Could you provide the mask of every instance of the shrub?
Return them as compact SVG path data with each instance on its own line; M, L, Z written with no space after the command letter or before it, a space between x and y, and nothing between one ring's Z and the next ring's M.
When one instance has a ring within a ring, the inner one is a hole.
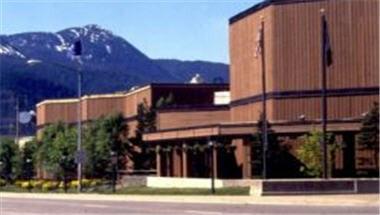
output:
M78 180L73 180L69 183L69 187L72 189L76 189L77 188L79 184Z
M32 180L31 183L33 187L33 188L37 188L41 189L43 184L45 181L43 180Z
M46 181L48 182L44 182L42 186L42 190L47 191L53 190L57 188L58 186L58 182L52 181Z
M32 189L33 187L32 183L30 181L26 181L21 183L21 188L26 189Z
M16 180L14 183L15 186L20 187L21 187L21 186L23 182L22 180Z
M94 187L102 185L102 180L100 179L92 179L90 182L90 187Z
M82 179L82 187L89 187L91 183L91 180L87 179Z
M6 185L7 184L6 181L7 180L1 179L0 180L0 187L2 187Z

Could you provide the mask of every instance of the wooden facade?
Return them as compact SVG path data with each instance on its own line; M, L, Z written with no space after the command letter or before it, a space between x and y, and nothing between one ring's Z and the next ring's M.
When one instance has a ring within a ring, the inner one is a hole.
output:
M234 17L230 21L230 66L232 106L231 104L231 121L252 120L257 120L262 108L257 103L261 104L262 86L261 72L262 73L261 57L265 58L266 83L268 96L268 120L295 120L298 116L303 115L310 119L316 119L320 117L320 103L319 99L321 84L321 36L320 9L325 9L333 56L333 64L329 67L327 72L329 104L329 119L350 118L360 118L362 113L367 112L374 101L378 101L379 71L379 49L373 47L379 47L379 0L356 1L326 0L305 0L301 1L283 0L268 4L264 2L262 7L253 8ZM262 20L264 24L264 40L265 56L255 55L257 33Z
M228 107L217 107L215 108L199 108L179 110L177 109L158 111L157 118L157 129L159 130L179 128L187 127L192 126L200 126L219 123L222 122L228 122L230 116Z

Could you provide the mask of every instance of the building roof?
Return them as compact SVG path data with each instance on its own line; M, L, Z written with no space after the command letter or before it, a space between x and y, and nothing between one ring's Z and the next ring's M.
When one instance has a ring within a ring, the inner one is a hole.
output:
M213 87L218 86L227 88L230 86L227 84L223 84L205 83L199 84L179 83L150 83L152 84L145 85L141 87L139 87L131 91L119 92L112 93L108 94L101 94L83 95L81 99L84 100L90 99L109 98L115 98L128 96L150 88L157 87L181 87L188 88L209 87ZM78 98L69 98L67 99L52 99L44 100L36 104L36 107L46 104L72 103L77 102L78 102Z
M271 5L293 4L298 3L304 3L320 1L328 1L326 0L263 0L262 2L258 3L250 8L247 9L235 15L229 19L229 24L232 24L254 13Z

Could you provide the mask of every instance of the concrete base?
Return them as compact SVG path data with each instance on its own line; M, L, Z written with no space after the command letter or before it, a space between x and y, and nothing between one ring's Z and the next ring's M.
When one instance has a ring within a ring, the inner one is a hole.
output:
M322 179L289 179L267 180L258 180L250 186L250 195L258 196L267 195L294 195L317 194L352 194L375 193L379 193L379 179L354 179L329 179L328 180Z
M250 195L256 196L271 195L290 195L325 194L354 194L375 193L379 193L379 178L342 178L340 179L270 179L266 180L252 179L237 179L231 180L215 179L215 188L232 187L250 187ZM211 188L211 179L207 178L192 178L170 177L162 177L141 176L137 177L125 177L121 186L144 186L156 188Z
M147 177L147 187L164 188L210 188L211 186L211 179L199 178L186 178L166 177ZM223 181L216 178L215 183L215 188L222 188L223 186Z

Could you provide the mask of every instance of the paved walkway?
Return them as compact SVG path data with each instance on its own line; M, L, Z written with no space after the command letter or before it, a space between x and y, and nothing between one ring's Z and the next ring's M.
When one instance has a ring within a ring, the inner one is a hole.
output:
M148 195L121 195L99 194L58 194L50 193L52 194L30 193L16 193L5 192L0 193L0 197L11 198L24 198L47 199L85 200L112 201L127 201L150 202L160 202L183 203L210 203L233 204L254 204L277 205L303 205L326 206L332 205L349 206L378 206L380 203L380 196L377 194L360 194L338 195L312 195L274 196L265 196L261 197L251 196L184 196Z

